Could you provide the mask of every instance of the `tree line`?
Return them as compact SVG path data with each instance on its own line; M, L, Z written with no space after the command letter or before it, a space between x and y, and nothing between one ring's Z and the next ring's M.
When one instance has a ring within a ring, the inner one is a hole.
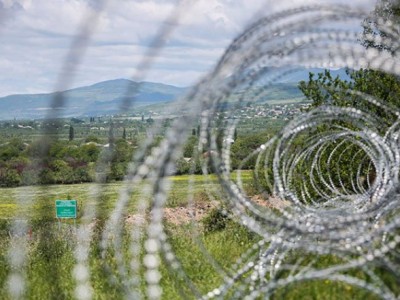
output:
M103 174L106 182L117 180L122 180L127 171L128 165L132 160L135 150L141 145L139 140L128 140L114 137L111 127L108 139L104 142L95 136L90 136L83 140L77 141L73 139L73 128L68 140L54 140L42 138L30 143L25 142L19 138L14 138L0 145L0 187L12 187L24 185L49 184L66 184L92 182L96 180L96 174ZM252 134L239 135L235 132L235 139L231 146L231 168L235 170L248 155L272 136L272 132L260 132ZM199 136L195 134L189 137L183 148L182 157L176 161L176 170L172 173L178 175L189 174L202 174L203 154L197 154L196 150L198 143ZM241 167L245 169L253 169L255 165L255 158L248 161ZM163 137L159 136L153 144L157 144ZM101 160L108 163L102 165ZM209 172L214 171L209 167Z
M18 138L12 139L0 146L0 185L4 187L10 187L24 185L47 184L66 184L88 182L94 181L96 177L96 172L103 171L97 169L96 163L99 159L101 152L105 159L108 163L105 181L121 180L126 172L127 166L131 159L134 150L136 146L136 142L129 142L123 139L115 139L113 146L99 144L100 141L95 137L90 137L81 142L76 142L72 140L59 140L53 141L44 139L40 139L29 144L24 142ZM49 143L47 148L43 145Z

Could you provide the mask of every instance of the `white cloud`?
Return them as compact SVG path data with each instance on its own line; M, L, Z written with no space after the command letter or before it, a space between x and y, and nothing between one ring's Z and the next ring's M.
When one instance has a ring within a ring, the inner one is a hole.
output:
M4 23L0 28L0 96L14 93L37 92L50 92L55 88L57 76L61 69L63 61L73 38L80 29L83 21L98 8L95 0L0 0L0 10L3 8L0 18L5 15ZM180 20L175 20L178 24L165 43L165 47L156 60L146 80L156 81L183 86L195 83L200 77L205 75L215 64L233 38L242 32L246 25L255 20L254 14L261 15L307 3L320 3L320 1L270 0L199 0L186 2L190 4L185 7ZM86 53L72 83L74 87L114 78L130 78L135 72L135 68L146 53L147 47L156 35L165 20L174 10L175 1L157 0L131 0L117 1L109 0L104 10L99 17L99 21ZM372 7L375 1L355 0L352 4ZM330 3L344 3L349 1L339 0L331 0Z

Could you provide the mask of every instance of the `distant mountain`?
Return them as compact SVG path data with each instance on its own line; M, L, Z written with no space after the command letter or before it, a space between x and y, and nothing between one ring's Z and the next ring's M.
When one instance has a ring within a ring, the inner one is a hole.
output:
M313 77L316 78L318 73L323 73L326 69L319 68L315 68L293 67L289 68L267 67L263 69L263 76L252 86L250 88L246 87L243 91L239 90L237 94L245 94L253 100L259 103L267 103L272 100L275 102L291 99L300 99L305 97L298 87L300 81L308 81L310 72L316 75ZM349 81L351 79L344 68L340 69L330 70L330 74L334 78L338 76L340 79ZM259 94L262 97L258 97Z
M308 81L310 72L315 74L322 73L326 70L322 68L306 68L299 66L294 66L289 68L271 67L266 67L262 69L263 73L262 82L265 80L275 83L280 84L297 84L301 81ZM341 68L339 69L330 69L330 73L333 78L339 76L340 79L345 80L350 80L345 68Z
M88 116L104 114L110 114L118 112L121 103L128 92L136 92L134 99L134 106L136 107L172 101L183 95L187 89L159 83L145 82L140 83L125 79L118 79L101 82L88 86L73 89L62 92L63 97L66 101L66 107L61 110L63 117L80 116L88 115ZM30 94L12 95L0 98L0 119L10 119L15 117L19 119L28 118L42 118L46 116L46 112L50 109L50 104L57 93L50 93L48 94Z
M62 92L63 97L66 101L66 106L60 109L60 116L65 117L91 116L118 113L122 102L125 96L135 91L134 104L135 108L171 102L184 95L188 88L182 88L159 83L145 82L136 82L125 79L116 79L98 83L88 86L76 88ZM50 108L50 104L57 93L49 93L47 94L28 94L12 95L0 98L0 120L4 120L16 118L20 119L41 118L45 117ZM303 96L297 86L299 81L303 80L307 81L309 77L309 72L318 73L323 72L323 69L309 69L298 67L288 70L282 70L274 67L268 69L266 76L275 79L273 85L268 87L269 91L263 99L257 101L282 100L290 98L298 98ZM333 77L339 76L341 79L350 80L344 69L330 70ZM256 89L249 92L257 93Z
M284 83L297 83L301 81L308 81L310 72L315 74L316 75L319 73L323 73L325 69L319 68L307 68L297 67L299 68L295 68L290 72L289 72L283 76L282 77L279 81L279 82ZM340 79L349 81L350 79L346 72L346 69L342 68L339 69L332 69L331 68L330 73L333 78L339 76ZM316 78L317 76L313 77Z

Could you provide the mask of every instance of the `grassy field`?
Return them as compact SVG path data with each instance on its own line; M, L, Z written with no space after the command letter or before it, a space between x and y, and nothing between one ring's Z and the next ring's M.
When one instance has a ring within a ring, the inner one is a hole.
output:
M73 254L75 234L75 226L72 220L63 221L60 225L55 218L55 200L71 198L78 200L78 207L83 207L89 204L97 208L97 219L90 249L91 278L95 299L121 299L125 292L121 287L120 278L114 276L117 272L112 251L107 254L106 263L100 256L100 239L104 222L113 210L122 186L121 182L103 184L101 195L97 198L98 203L90 203L89 191L94 184L57 185L0 189L0 233L1 237L0 250L0 291L1 299L12 299L7 297L7 279L11 271L9 264L8 252L13 248L13 244L11 225L14 220L29 220L25 236L28 243L28 259L22 273L27 277L27 299L72 299L75 285L72 273L76 260ZM191 227L189 223L178 225L170 224L166 221L165 227L171 244L184 267L191 278L201 292L205 292L222 279L211 264L205 264L206 260L195 241L187 234ZM215 257L220 257L222 266L226 268L239 257L253 238L240 226L232 221L225 229L199 238L205 244L209 244L211 249L215 249ZM166 207L179 207L187 205L189 190L188 185L191 185L190 193L194 195L194 200L205 202L216 199L212 196L218 194L217 178L211 175L205 182L203 176L171 176L172 187ZM163 264L160 269L163 274L162 281L165 299L176 299L182 286L181 278L168 271L168 264ZM126 209L125 216L135 214L139 192L134 192L130 202ZM233 250L227 256L225 249L217 246L219 238L231 245ZM124 253L129 257L129 234L123 236ZM244 240L238 239L238 229L244 232ZM77 226L79 224L82 210L78 214ZM244 178L251 178L251 174L247 173Z
M29 220L26 233L22 238L27 241L28 257L21 271L27 283L25 299L70 299L74 297L75 281L73 275L76 260L74 249L76 245L73 221L65 222L60 227L55 218L54 200L70 198L77 200L81 208L90 203L97 207L98 214L90 244L89 264L90 268L90 279L93 289L93 299L123 299L126 295L126 279L121 275L117 265L114 250L108 249L102 257L101 239L104 223L114 208L122 183L118 182L104 185L101 195L94 204L87 201L92 184L41 186L34 188L27 187L10 189L1 189L0 198L0 236L0 299L11 299L6 288L10 273L15 272L10 266L9 253L15 250L15 237L11 238L11 220L22 218ZM211 291L224 281L225 276L229 275L235 262L261 238L233 221L216 214L216 210L211 210L203 220L199 222L199 231L194 231L193 223L171 224L166 219L164 228L167 235L167 239L183 269L185 276L171 268L171 264L162 260L160 269L162 277L160 282L163 290L163 299L198 298L191 286L201 295ZM351 286L327 280L305 282L277 290L270 298L277 299L378 299L363 290L359 290ZM175 176L170 178L173 184L166 207L185 207L189 194L194 195L195 202L205 202L218 201L219 186L216 177L210 176L206 182L203 176ZM126 225L120 248L128 267L131 260L129 229L131 225ZM139 194L135 191L126 210L126 215L135 214ZM145 277L144 268L139 268L139 276L142 280L136 285L136 289L145 295L146 285L142 282ZM335 262L336 258L331 255L319 259L319 264L327 266ZM250 184L252 176L250 172L244 172L243 177L245 184ZM142 244L140 257L143 258L144 249ZM357 276L365 279L365 274L361 272ZM225 298L229 299L234 295L229 292Z

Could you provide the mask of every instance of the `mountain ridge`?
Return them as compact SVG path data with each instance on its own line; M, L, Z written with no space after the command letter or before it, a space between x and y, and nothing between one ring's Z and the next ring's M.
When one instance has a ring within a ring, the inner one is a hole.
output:
M128 92L138 91L134 98L136 108L146 105L173 101L184 94L188 89L161 83L145 82L136 82L128 79L120 78L100 82L59 92L32 94L17 94L5 96L0 98L0 119L10 119L10 117L15 117L19 119L24 118L32 119L45 117L45 112L50 109L51 102L57 93L61 93L66 100L67 106L62 109L61 117L66 117L114 113L118 111L118 107L126 96Z
M189 87L177 87L172 85L145 81L137 82L123 78L119 78L98 82L93 84L57 92L33 94L17 94L0 97L0 120L9 120L13 118L24 119L37 119L46 117L46 112L50 110L51 102L57 93L61 93L66 101L67 105L59 110L61 117L76 117L102 115L118 113L122 103L125 98L135 92L135 96L129 96L134 102L134 107L138 108L150 105L164 103L168 103L177 99L182 96L188 91ZM312 68L309 69L296 67L293 72L289 72L283 76L278 76L279 80L275 81L275 85L271 92L271 97L267 97L266 99L274 98L279 99L283 97L301 97L302 95L300 91L297 87L298 82L302 80L308 80L309 72L317 73L325 71L324 69ZM330 70L333 77L339 76L341 79L348 80L349 78L344 69ZM280 72L279 68L270 67L271 74Z

